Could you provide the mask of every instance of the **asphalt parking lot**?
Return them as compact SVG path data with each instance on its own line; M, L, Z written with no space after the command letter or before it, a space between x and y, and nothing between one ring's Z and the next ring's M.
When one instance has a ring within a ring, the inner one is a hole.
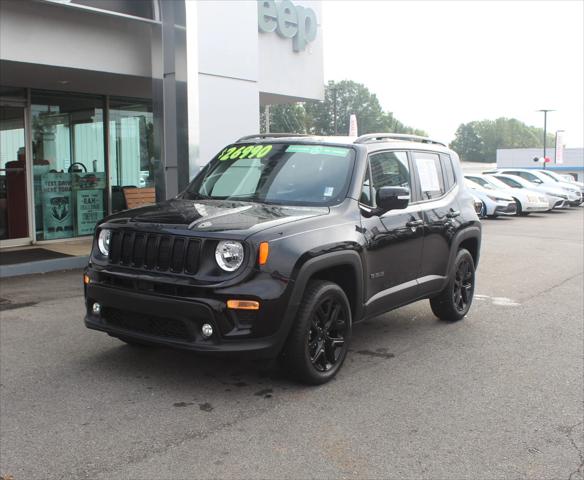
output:
M454 325L438 322L425 300L356 326L350 355L338 378L325 386L308 388L289 381L271 364L202 358L189 353L162 349L136 349L83 326L81 277L78 271L2 281L0 295L3 299L0 327L0 475L11 474L15 480L82 478L100 479L259 478L381 478L484 479L511 478L583 480L584 476L584 337L583 333L584 207L547 214L484 221L482 259L479 267L475 302L467 319Z

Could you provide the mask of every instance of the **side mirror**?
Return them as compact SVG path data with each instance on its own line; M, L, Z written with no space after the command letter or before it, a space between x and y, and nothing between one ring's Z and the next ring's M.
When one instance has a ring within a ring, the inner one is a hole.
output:
M410 192L408 188L389 186L381 187L377 192L376 197L377 207L380 215L381 214L391 210L402 209L406 208L408 206L410 197Z

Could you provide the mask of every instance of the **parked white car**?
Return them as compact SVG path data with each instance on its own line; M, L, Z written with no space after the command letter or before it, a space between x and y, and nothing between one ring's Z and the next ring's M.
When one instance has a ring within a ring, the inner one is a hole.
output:
M561 177L566 181L577 185L582 188L584 188L584 182L581 182L574 178L572 175L568 174L563 174L559 175Z
M517 215L525 216L533 212L544 212L550 209L548 200L544 194L540 193L533 189L514 189L505 183L491 175L469 174L464 177L478 184L488 190L496 190L501 191L513 197L517 205Z
M486 217L486 207L483 201L474 192L474 191L469 189L470 194L473 198L475 212L476 212L480 219L482 219Z
M544 174L557 181L560 185L565 184L569 187L577 188L580 189L580 193L584 195L584 183L576 181L573 177L569 176L568 180L565 178L566 176L558 174L552 171L548 170L540 170L539 172Z
M534 190L545 195L548 201L549 211L555 208L564 208L568 201L568 194L559 188L553 188L546 185L533 183L517 175L512 175L495 173L493 174L489 174L515 189L521 189Z
M500 215L515 215L517 209L515 201L511 196L503 192L487 190L476 183L469 180L465 179L465 185L473 191L471 192L482 201L485 207L485 215L489 217L494 218Z
M567 205L576 206L582 204L582 193L577 186L573 186L567 183L562 183L558 182L551 177L545 174L542 170L534 169L508 168L502 168L482 173L497 173L508 174L518 176L538 185L543 185L562 190L567 196Z

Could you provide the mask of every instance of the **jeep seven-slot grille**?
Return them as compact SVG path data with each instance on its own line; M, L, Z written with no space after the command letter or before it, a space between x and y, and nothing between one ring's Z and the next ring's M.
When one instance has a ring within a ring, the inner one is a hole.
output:
M127 266L144 269L163 271L170 271L174 273L179 273L183 272L192 274L197 272L199 262L200 240L186 237L164 235L120 230L120 231L113 230L111 235L109 260L110 264Z

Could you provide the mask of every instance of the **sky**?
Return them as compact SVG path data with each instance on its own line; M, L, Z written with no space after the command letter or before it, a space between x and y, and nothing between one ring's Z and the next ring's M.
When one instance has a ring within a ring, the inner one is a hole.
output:
M407 125L425 130L431 137L445 141L451 141L459 124L471 121L503 117L516 118L528 124L543 127L543 114L538 109L552 109L557 111L548 113L548 132L565 129L564 140L567 147L584 147L584 0L558 1L475 1L409 1L381 0L375 1L323 0L322 5L325 81L349 79L362 83L377 95L384 110L393 112L396 118Z

